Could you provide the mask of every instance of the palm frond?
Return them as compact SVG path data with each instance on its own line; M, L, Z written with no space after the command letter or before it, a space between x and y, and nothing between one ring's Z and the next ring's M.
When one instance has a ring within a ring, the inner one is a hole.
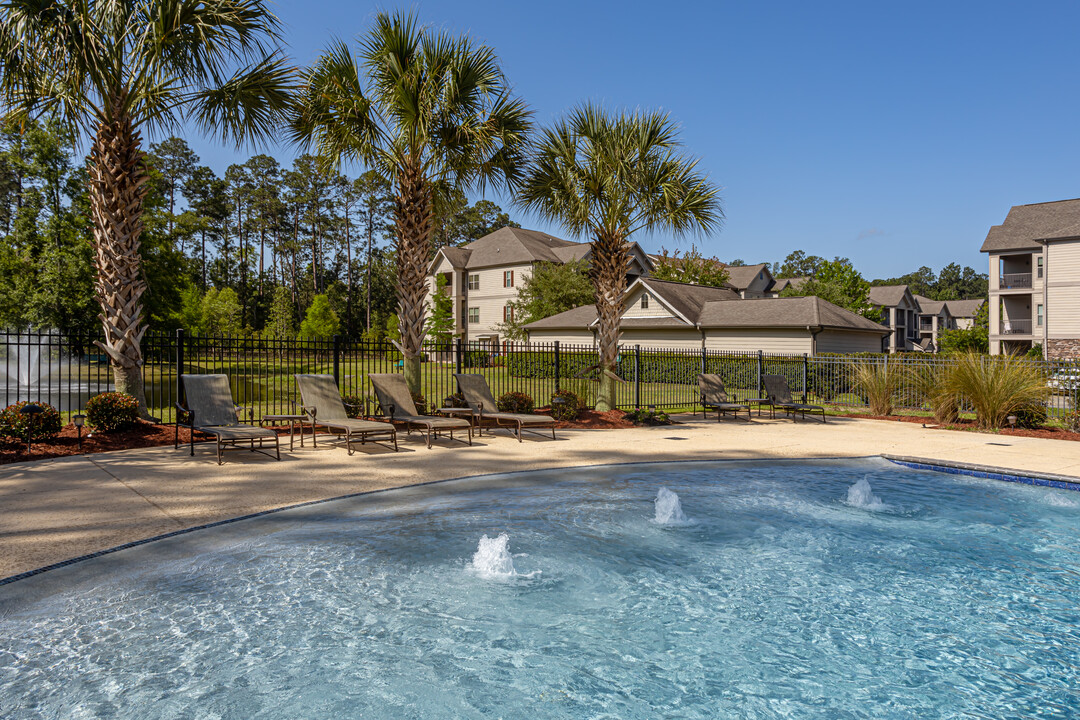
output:
M266 141L274 138L276 132L283 127L290 104L295 71L283 56L275 55L266 58L255 65L243 68L214 86L198 91L188 104L195 108L194 120L201 129L209 134L218 136L224 141L231 139L239 146L250 141Z

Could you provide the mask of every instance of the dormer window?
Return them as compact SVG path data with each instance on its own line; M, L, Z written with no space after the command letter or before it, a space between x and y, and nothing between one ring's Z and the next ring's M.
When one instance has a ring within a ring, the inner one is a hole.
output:
M643 310L649 308L649 295L646 293L642 295L640 306Z

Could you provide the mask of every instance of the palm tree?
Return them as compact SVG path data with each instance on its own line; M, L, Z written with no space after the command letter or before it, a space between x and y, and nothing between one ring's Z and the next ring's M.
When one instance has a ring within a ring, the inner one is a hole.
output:
M563 225L572 234L592 237L591 275L594 281L598 319L598 341L601 376L596 409L606 411L616 407L616 366L623 298L630 259L631 237L637 230L666 230L678 236L694 231L707 232L718 228L723 219L717 188L696 169L697 161L680 153L677 128L667 115L653 112L623 112L610 114L595 105L584 104L541 134L532 164L519 190L518 203L526 210L535 212L543 218Z
M356 58L344 42L334 42L304 75L292 129L295 142L314 148L330 167L344 161L359 161L381 172L394 185L398 315L406 378L413 391L419 391L420 355L425 332L427 266L430 260L435 197L445 186L482 190L491 185L515 186L523 170L532 116L522 101L513 97L493 49L464 36L456 37L421 26L411 13L380 14L363 40Z
M141 130L173 130L184 118L208 133L242 142L270 137L288 103L292 71L274 48L279 36L277 22L261 0L9 0L0 5L0 100L6 120L21 124L41 114L52 114L91 137L88 164L97 294L105 338L99 345L111 361L116 389L136 396L142 416L149 417L143 392L141 339L146 329L141 298L146 288L139 251L147 179Z

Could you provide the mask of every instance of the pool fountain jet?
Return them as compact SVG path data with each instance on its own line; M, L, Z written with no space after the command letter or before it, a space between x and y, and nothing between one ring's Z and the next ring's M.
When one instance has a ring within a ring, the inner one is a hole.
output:
M848 489L847 498L847 504L854 507L865 509L876 510L884 508L885 505L878 496L874 495L871 487L866 477L863 477Z
M494 538L490 538L485 534L479 539L477 550L473 557L471 565L472 570L484 578L504 579L518 577L530 578L539 575L539 571L521 574L517 571L513 562L513 557L509 550L509 536L504 532Z
M655 511L654 522L661 525L685 524L688 520L682 510L678 495L665 487L661 487L654 502Z

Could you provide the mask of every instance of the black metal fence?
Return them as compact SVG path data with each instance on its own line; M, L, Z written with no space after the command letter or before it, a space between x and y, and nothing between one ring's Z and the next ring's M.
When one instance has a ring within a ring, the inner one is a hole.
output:
M179 376L186 373L219 373L229 375L236 402L261 415L294 411L299 401L293 374L302 373L334 374L344 394L369 401L368 374L402 372L402 355L392 344L342 340L287 340L189 335L181 331L174 334L148 334L143 340L145 392L150 412L165 421L171 421L180 395ZM621 348L617 364L619 407L690 408L698 399L696 376L703 372L719 374L735 400L761 397L761 377L766 374L784 375L794 395L812 403L859 407L867 404L855 386L853 368L866 357L847 355L816 356L699 349L659 349L630 346ZM454 372L482 373L496 396L512 390L529 394L543 408L557 389L571 390L593 405L599 377L595 347L554 344L490 344L458 342L426 345L421 370L421 392L431 409L456 392ZM69 414L81 410L90 396L113 389L108 358L92 337L63 336L53 333L10 333L0 336L0 368L3 372L3 406L22 400L46 402ZM1072 409L1072 398L1080 387L1080 363L1026 360L1041 370L1054 391L1047 409L1052 418ZM902 373L896 407L919 410L927 405L911 375ZM875 360L942 367L951 361L946 356L904 355Z

